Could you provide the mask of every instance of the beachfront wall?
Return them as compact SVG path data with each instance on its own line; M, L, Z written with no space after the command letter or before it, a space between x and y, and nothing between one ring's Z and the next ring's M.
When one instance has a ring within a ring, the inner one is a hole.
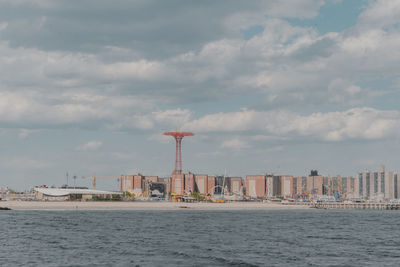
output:
M255 175L251 176L246 176L246 196L253 198L265 198L266 196L266 176L264 175Z

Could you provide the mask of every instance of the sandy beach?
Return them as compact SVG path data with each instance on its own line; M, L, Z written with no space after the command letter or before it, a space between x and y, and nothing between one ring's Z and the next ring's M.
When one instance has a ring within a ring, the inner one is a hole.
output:
M309 206L303 205L283 205L279 203L242 202L216 203L193 203L171 202L141 202L137 201L133 202L71 202L73 201L55 202L27 201L0 201L0 207L6 207L15 210L270 210L309 209Z

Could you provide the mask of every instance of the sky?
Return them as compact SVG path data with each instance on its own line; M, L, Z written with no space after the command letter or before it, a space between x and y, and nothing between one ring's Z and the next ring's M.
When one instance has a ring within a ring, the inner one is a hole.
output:
M352 176L365 169L376 170L383 164L390 170L399 171L400 95L400 1L384 0L314 0L250 1L228 0L217 1L173 0L56 1L52 0L0 0L0 187L8 186L21 191L40 184L60 186L66 182L66 175L74 176L134 174L168 176L172 173L175 153L174 140L161 133L178 129L195 132L195 136L183 139L183 171L210 175L221 174L236 176L270 173L307 176L311 169L317 169L321 174ZM118 189L117 179L98 179L98 188ZM88 186L90 181L77 178L76 185Z

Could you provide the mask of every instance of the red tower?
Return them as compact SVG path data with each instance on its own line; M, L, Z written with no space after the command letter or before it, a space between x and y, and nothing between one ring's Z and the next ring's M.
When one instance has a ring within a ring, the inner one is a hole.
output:
M175 138L176 142L176 150L175 167L173 173L175 175L182 174L182 162L181 147L181 143L182 139L186 136L194 136L194 134L190 132L180 132L179 130L176 132L165 132L164 135L172 136Z

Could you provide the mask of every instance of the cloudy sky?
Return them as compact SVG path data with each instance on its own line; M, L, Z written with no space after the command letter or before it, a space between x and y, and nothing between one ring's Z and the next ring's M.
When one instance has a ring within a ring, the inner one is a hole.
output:
M218 1L158 0L106 1L0 0L0 170L0 188L6 185L22 190L38 184L59 185L65 182L65 174L81 176L130 174L138 172L148 175L168 176L173 170L174 139L162 136L163 132L180 128L196 134L183 140L183 170L197 173L239 175L269 173L305 175L313 168L325 175L352 175L367 168L373 170L384 164L391 170L399 170L400 96L400 1L384 0L372 1L346 0ZM98 181L100 187L117 188L117 181ZM77 179L78 184L87 186L88 181Z

